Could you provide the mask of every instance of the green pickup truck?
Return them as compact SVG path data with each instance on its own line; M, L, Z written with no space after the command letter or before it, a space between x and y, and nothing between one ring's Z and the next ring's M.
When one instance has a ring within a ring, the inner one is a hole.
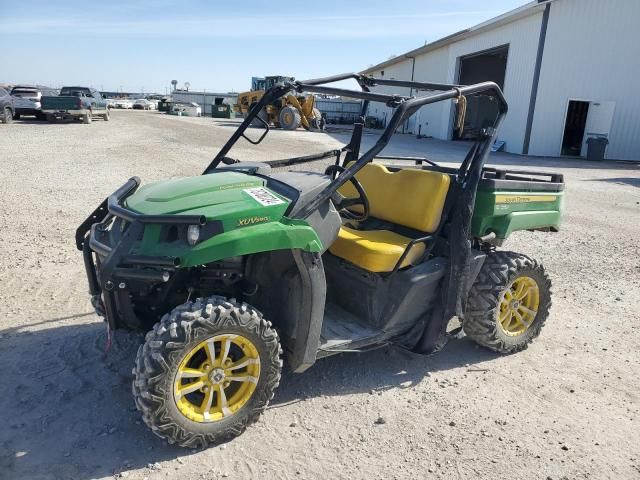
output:
M91 123L94 116L101 116L105 121L109 121L110 117L110 113L107 100L103 98L99 92L92 88L71 86L61 88L59 96L42 96L41 101L42 111L48 121L52 123L59 119L66 120L64 119L80 120L86 124Z

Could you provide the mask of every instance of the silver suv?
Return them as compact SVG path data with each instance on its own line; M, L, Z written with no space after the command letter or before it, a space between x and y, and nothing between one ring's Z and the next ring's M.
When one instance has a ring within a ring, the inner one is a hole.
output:
M29 115L34 116L40 120L45 120L45 116L41 113L41 105L40 100L42 96L49 95L54 96L58 94L56 90L44 87L19 85L12 88L11 94L14 98L14 104L15 110L14 115L14 119L19 119L21 115Z

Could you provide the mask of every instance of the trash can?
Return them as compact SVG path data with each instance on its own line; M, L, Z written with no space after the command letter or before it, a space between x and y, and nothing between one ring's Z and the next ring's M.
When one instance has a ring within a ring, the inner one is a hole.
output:
M606 148L609 142L607 138L603 137L591 137L587 139L587 160L596 161L604 161Z

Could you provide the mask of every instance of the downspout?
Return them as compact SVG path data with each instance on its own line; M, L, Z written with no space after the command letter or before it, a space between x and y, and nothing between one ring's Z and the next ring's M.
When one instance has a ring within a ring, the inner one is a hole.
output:
M543 15L538 45L538 49L534 73L526 127L522 153L526 156L529 152L532 128L538 92L540 76L547 31L551 4L547 2Z
M413 83L414 79L415 65L415 57L407 57L412 59L412 64L411 79L410 79ZM403 135L405 133L405 129L408 127L408 123L409 119L407 119L403 124L402 131ZM409 97L411 97L413 93L413 89L411 86L409 94Z

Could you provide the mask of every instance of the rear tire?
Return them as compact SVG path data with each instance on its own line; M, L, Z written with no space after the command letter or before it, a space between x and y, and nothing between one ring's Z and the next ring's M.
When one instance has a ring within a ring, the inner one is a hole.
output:
M54 115L50 114L46 114L46 120L50 123L56 123L56 117Z
M299 127L301 122L301 118L300 114L296 108L292 106L288 105L280 109L279 118L279 122L282 128L286 130L295 130Z
M91 124L92 122L92 116L91 112L84 114L82 118L82 123L85 124Z
M243 433L247 426L257 421L271 399L280 380L282 365L280 343L276 332L262 314L248 305L216 296L182 304L163 317L146 336L146 340L137 353L132 390L137 408L141 411L143 420L157 436L166 439L169 443L192 448L203 447L227 441ZM237 350L239 343L249 346L250 355L245 349ZM224 355L223 342L228 342ZM247 382L248 375L253 375L251 382ZM211 397L207 407L207 394ZM190 388L195 383L201 387Z
M512 353L523 350L538 336L548 317L551 304L551 282L542 265L535 260L524 255L512 252L493 252L488 255L475 282L470 291L463 328L466 335L473 339L478 344L500 353Z
M11 124L13 120L13 115L12 110L8 107L6 107L3 112L3 116L2 123L9 124Z

